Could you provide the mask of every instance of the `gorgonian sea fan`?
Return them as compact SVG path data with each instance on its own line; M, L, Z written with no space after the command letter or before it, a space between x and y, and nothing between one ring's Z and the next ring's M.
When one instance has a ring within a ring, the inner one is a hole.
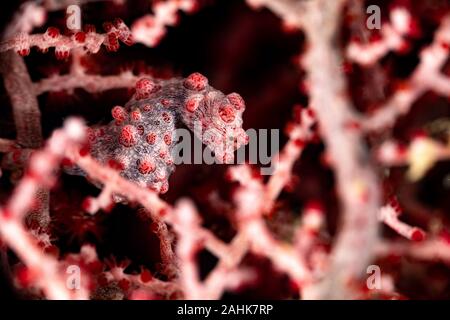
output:
M3 85L0 124L0 295L41 299L254 299L352 299L449 298L449 204L448 200L449 178L450 17L448 1L282 0L211 1L193 0L113 1L100 1L40 1L24 1L10 9L10 22L5 21L0 47L0 71ZM212 161L230 163L236 150L248 140L241 126L244 108L246 128L253 134L247 151L250 164L211 166ZM264 137L283 129L281 148L264 157ZM192 152L178 153L186 135L196 136ZM197 166L184 166L172 175L176 165L192 157ZM237 91L245 95L246 105L238 93L224 94L208 85L208 80L225 92ZM204 69L209 78L195 73L184 79L176 77ZM78 25L72 18L70 7L81 13ZM78 177L58 174L61 167ZM271 172L262 171L269 157ZM89 188L91 182L101 189Z

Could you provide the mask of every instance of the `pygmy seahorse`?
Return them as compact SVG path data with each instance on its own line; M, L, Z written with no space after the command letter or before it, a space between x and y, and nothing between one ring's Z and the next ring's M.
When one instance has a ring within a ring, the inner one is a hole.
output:
M112 110L113 120L107 125L99 127L92 127L88 129L89 143L89 153L103 164L111 166L120 171L122 176L137 183L142 186L148 187L160 193L165 193L168 189L168 178L175 169L173 151L178 138L176 129L179 121L183 122L188 129L192 130L197 137L213 151L217 161L224 163L229 163L233 160L234 151L248 142L248 137L242 127L242 114L245 109L245 102L239 94L233 93L226 95L210 86L206 77L198 73L193 73L184 79L180 78L161 80L142 78L137 81L134 94L124 107L116 105ZM74 168L66 168L66 172L73 174L84 174L81 170Z

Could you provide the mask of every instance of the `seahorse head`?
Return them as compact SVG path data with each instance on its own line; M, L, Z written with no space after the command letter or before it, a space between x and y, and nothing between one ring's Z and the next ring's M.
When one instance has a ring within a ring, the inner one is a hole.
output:
M184 82L184 87L188 89L188 93L185 98L184 107L182 118L184 122L195 134L199 139L213 151L218 161L225 163L231 163L234 159L234 151L248 142L248 137L242 127L242 115L245 109L245 104L243 99L238 93L233 93L226 95L210 86L207 82L206 78L200 74L196 73L186 78Z

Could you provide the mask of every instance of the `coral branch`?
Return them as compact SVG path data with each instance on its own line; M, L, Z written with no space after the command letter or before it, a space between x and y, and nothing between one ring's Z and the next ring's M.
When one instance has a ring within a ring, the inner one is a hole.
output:
M391 205L387 205L382 208L379 213L379 219L399 234L408 239L415 241L419 241L423 240L425 236L425 232L419 228L411 226L399 220L398 218L401 213L400 209L392 207Z
M24 216L32 207L34 196L39 188L49 188L55 183L54 172L63 157L64 151L68 146L80 143L84 138L84 130L81 123L76 120L67 120L64 129L55 131L44 150L40 151L33 155L26 175L17 186L13 195L6 205L0 209L0 234L3 240L22 260L36 279L36 283L44 292L49 299L87 298L85 290L73 293L67 289L64 277L59 269L58 262L50 255L42 253L42 249L38 246L28 231L23 227L22 220Z
M61 35L59 30L53 27L48 28L44 34L35 34L29 35L26 33L21 33L15 37L0 43L0 52L13 50L23 56L29 55L31 47L36 47L45 53L50 48L55 47L55 54L58 59L68 59L71 50L76 49L82 49L89 53L97 53L103 44L108 51L117 51L119 48L119 40L128 46L133 44L133 39L130 31L122 20L116 19L113 23L105 23L104 26L106 33L102 34L96 33L94 28L90 26L86 26L86 32L79 31L70 36Z
M305 31L309 46L308 51L302 61L302 66L306 69L310 99L310 103L317 116L320 128L337 174L339 194L342 200L343 224L333 251L330 270L324 281L309 292L309 298L350 298L352 293L348 286L349 282L359 277L373 257L372 247L377 237L377 223L376 214L380 205L378 182L373 171L367 161L368 155L362 146L362 134L346 126L354 117L351 104L346 94L346 86L344 78L339 68L341 57L333 42L337 35L342 8L346 1L337 1L329 2L320 0L300 2L282 1L256 1L257 4L264 4L289 23L301 28ZM297 5L303 5L303 10L294 10Z
M449 243L442 239L436 238L421 242L412 242L398 241L394 242L390 241L383 241L378 244L376 248L376 252L379 257L390 256L388 255L407 256L420 260L429 261L441 261L450 266L450 252Z
M275 200L291 178L291 174L294 163L300 156L307 142L311 139L312 135L311 127L315 122L312 110L310 109L297 110L299 111L300 124L291 123L288 129L289 140L283 149L281 153L274 157L274 171L269 180L266 186L266 199L267 207L266 211L270 211L271 208Z
M70 73L66 75L56 75L49 78L43 79L33 84L34 94L39 95L48 92L52 92L66 90L70 92L77 88L82 88L90 93L95 93L113 89L130 88L134 87L138 79L148 75L141 75L137 76L130 72L124 72L117 75L106 76L85 74L86 73Z
M104 187L102 188L108 187L111 191L114 194L122 196L132 202L137 202L143 205L151 215L153 219L157 220L166 215L166 214L170 215L171 210L169 205L158 197L156 193L148 189L143 188L128 180L121 177L117 171L109 167L104 166L95 161L91 156L84 154L77 146L71 146L66 150L66 155L69 159L83 170L91 180L99 182Z
M361 134L358 130L346 129L346 124L352 119L352 107L346 92L346 86L344 78L339 68L340 55L333 43L336 35L342 8L345 1L336 1L332 3L320 0L311 2L305 26L305 30L309 43L309 49L303 61L303 65L307 72L308 82L310 89L310 102L319 122L320 129L336 172L338 192L342 202L342 225L332 253L330 269L316 297L325 298L351 298L352 294L348 284L363 273L367 265L373 259L373 245L376 241L378 225L376 215L380 206L379 184L373 170L368 161L368 153L364 148Z
M6 52L1 54L0 60L0 65L4 80L5 87L9 95L13 109L13 113L16 126L17 138L17 143L24 147L33 148L39 147L42 143L41 123L40 123L41 117L37 99L32 90L32 83L25 64L22 58L18 56L13 52Z
M180 201L175 209L174 218L176 222L174 227L179 236L179 240L176 251L180 262L180 281L184 289L186 299L203 299L207 298L204 294L204 290L200 282L200 275L196 259L197 259L197 255L201 248L201 239L196 231L199 229L200 219L192 204L188 200Z
M19 9L19 12L15 14L13 18L2 35L2 39L8 39L19 33L24 33L28 34L36 27L42 26L46 20L46 10L35 2L33 1L30 1L23 3Z
M349 59L364 65L371 65L375 63L387 53L392 50L398 51L403 49L406 44L405 36L412 33L413 30L410 29L412 17L405 8L398 7L393 9L390 13L390 17L391 23L385 23L381 28L381 39L368 44L361 44L355 41L351 42L350 43L347 49L347 56Z
M175 25L178 20L178 11L183 11L189 13L196 11L198 5L197 0L168 0L166 1L159 1L153 4L153 15L146 15L136 20L133 24L131 28L133 36L136 42L141 43L147 46L152 47L157 45L161 39L166 33L166 27Z
M167 225L162 221L155 220L157 221L153 221L154 226L156 226L154 229L156 234L160 240L160 252L162 263L162 268L161 272L165 275L170 279L178 277L179 270L178 269L178 263L177 258L174 251L172 247L173 239L173 232L170 232Z
M363 130L370 131L378 131L393 125L398 117L408 113L414 102L424 93L428 90L434 91L439 94L448 97L450 96L450 80L439 72L446 62L449 55L450 31L450 16L446 16L443 20L440 27L436 32L433 43L428 47L422 50L420 57L420 62L409 79L401 89L397 90L387 102L372 114L368 116L361 121L361 126Z
M262 217L264 210L264 196L265 194L263 184L258 180L252 177L250 168L245 165L235 167L230 170L230 178L240 182L241 186L235 193L234 200L237 206L236 213L236 218L238 222L238 231L244 233L249 242L250 247L252 251L263 256L267 256L278 269L288 274L294 282L300 285L309 281L309 271L304 262L302 257L293 247L284 245L276 240L268 229Z
M220 260L214 269L208 275L204 282L205 286L208 291L207 296L211 299L219 299L222 293L227 287L227 279L226 275L237 268L240 263L249 249L246 235L242 233L238 233L227 247L223 248L222 253L215 252L213 251Z

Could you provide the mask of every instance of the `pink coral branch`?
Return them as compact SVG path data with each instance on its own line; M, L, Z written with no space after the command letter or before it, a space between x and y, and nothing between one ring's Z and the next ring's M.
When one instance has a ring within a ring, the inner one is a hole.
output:
M214 252L219 259L217 266L210 272L204 282L207 289L208 287L208 293L209 299L218 299L223 291L227 288L226 280L227 280L226 275L232 270L236 269L249 249L247 240L245 234L239 232L233 239L231 243L220 253Z
M22 4L20 8L18 13L14 15L13 19L11 21L8 25L3 35L2 39L8 39L12 37L16 34L23 32L29 34L36 27L42 26L46 20L46 11L44 8L33 1L29 1Z
M179 257L180 269L180 281L184 290L184 295L186 299L219 299L225 290L229 289L233 289L244 283L252 280L255 277L251 271L243 269L238 269L237 266L243 257L247 250L248 235L241 234L237 234L230 245L208 246L208 242L212 242L216 244L219 242L214 236L204 238L205 232L200 226L200 218L193 205L189 200L180 200L175 208L175 214L174 227L179 237L177 247L177 256ZM199 272L197 260L197 254L204 247L213 248L212 252L216 253L220 260L217 265L203 282L199 280ZM215 252L214 248L219 249L222 253Z
M383 241L378 244L376 248L377 256L382 257L391 255L404 256L408 256L419 260L430 261L441 261L450 266L450 245L446 240L438 238L434 238L423 242L387 241Z
M34 196L40 188L50 188L55 183L53 172L63 157L65 148L72 144L80 143L84 138L84 130L81 123L77 120L67 120L64 129L55 131L44 150L37 152L31 159L27 173L16 188L8 203L0 209L0 234L3 240L22 260L36 277L36 284L41 287L47 297L51 299L87 298L86 292L82 290L73 294L67 289L64 278L60 272L57 261L49 255L42 253L42 249L36 244L35 240L23 226L22 221L23 217L32 208Z
M375 63L390 51L398 51L404 48L406 44L405 36L412 33L410 26L412 25L412 18L408 11L404 8L399 7L393 9L390 13L390 23L386 23L381 26L381 39L372 42L368 44L361 44L355 41L351 42L350 43L347 49L347 57L351 60L359 63L363 65L371 65Z
M82 73L72 73L65 75L56 75L49 78L43 79L33 84L33 88L36 95L42 94L46 92L60 91L64 90L71 91L77 88L82 88L88 92L93 93L114 89L129 88L134 87L139 79L143 77L149 77L149 75L141 75L137 76L130 72L124 72L117 75L104 76L100 75L93 75Z
M289 140L281 152L274 157L274 171L269 180L266 186L266 199L267 207L266 211L270 210L274 202L284 187L290 181L293 166L295 162L300 156L306 144L311 138L313 133L311 128L315 121L312 110L310 109L299 110L300 124L293 123L288 128Z
M414 102L424 93L428 90L434 91L444 96L450 96L450 82L449 78L441 74L441 69L446 62L449 54L450 32L450 15L443 19L439 28L436 32L433 43L422 51L420 55L420 62L407 82L405 86L395 92L391 98L382 106L376 111L362 120L361 125L362 129L368 131L378 131L393 125L398 117L408 113Z
M388 205L381 208L379 214L379 219L383 222L388 226L404 237L410 240L416 241L420 241L424 239L425 233L421 228L413 227L399 220L398 218L401 213L399 210L397 210L390 205Z
M166 27L175 25L178 20L178 11L183 11L189 13L194 12L198 5L197 0L167 0L165 1L159 1L155 2L152 8L153 14L146 15L136 20L131 27L133 37L137 43L141 43L149 47L153 47L157 45L161 39L166 33Z
M114 24L105 22L104 26L106 33L100 34L95 32L95 28L90 26L86 27L86 32L79 31L70 36L60 34L58 29L51 27L43 34L33 34L21 33L13 38L0 43L0 52L13 50L24 56L29 55L31 47L37 47L42 51L47 51L50 47L55 47L55 54L58 59L67 59L71 50L78 49L83 49L90 53L97 53L103 44L109 51L117 51L119 48L119 40L127 45L133 45L133 39L129 29L121 19L115 19Z
M175 230L179 234L179 239L176 250L180 265L180 281L184 289L185 297L187 299L205 299L205 293L200 280L200 275L196 259L198 253L202 247L201 243L201 239L196 231L199 229L200 219L192 204L187 200L178 202L174 216L176 222L174 226Z
M141 274L134 275L125 273L123 267L117 266L108 271L104 272L103 271L102 276L108 281L116 281L119 283L126 283L125 287L126 291L131 290L135 291L139 290L143 290L144 292L148 292L152 295L159 295L165 298L170 298L174 294L181 290L177 282L171 281L163 281L153 277L148 270L144 270Z
M363 146L362 136L360 131L345 127L352 117L352 105L346 93L346 82L339 68L340 55L332 42L335 37L339 23L339 17L345 1L326 2L318 0L310 3L307 22L304 27L310 46L303 61L303 65L307 72L310 89L310 103L316 113L322 135L324 139L337 176L337 186L342 206L342 225L332 252L330 268L321 286L317 293L317 297L326 298L349 298L353 295L347 284L357 278L363 273L367 265L373 259L373 245L376 241L378 225L376 217L380 203L379 184L373 170L367 160L368 156L367 152Z
M143 188L132 182L121 177L118 171L111 168L103 166L94 160L91 156L80 153L80 149L75 146L72 146L66 150L66 156L74 163L86 172L89 178L100 183L105 187L109 187L113 194L122 196L133 202L138 202L144 206L152 216L152 218L159 219L163 217L169 219L171 210L171 207L167 203L160 199L156 193L148 189Z
M267 227L262 217L264 210L264 186L260 181L252 177L250 168L245 165L231 168L230 173L231 179L241 182L241 187L236 191L234 199L237 206L236 213L236 218L238 222L238 231L244 233L249 242L249 246L253 252L268 257L277 268L286 273L299 285L309 281L309 271L305 264L301 255L291 246L287 246L275 239Z

